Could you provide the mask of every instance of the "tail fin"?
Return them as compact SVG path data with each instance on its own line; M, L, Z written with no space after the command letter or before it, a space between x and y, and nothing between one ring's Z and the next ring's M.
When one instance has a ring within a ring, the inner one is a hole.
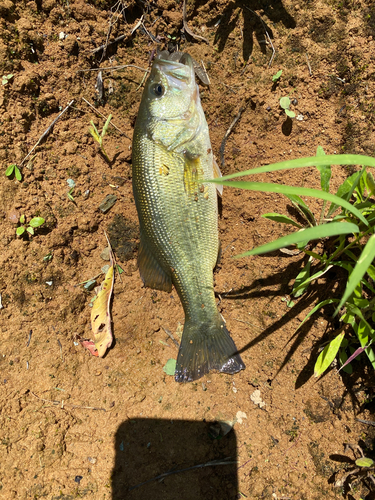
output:
M176 382L186 382L198 379L211 370L216 370L225 373L232 374L236 373L246 368L229 333L224 323L219 316L213 324L198 324L188 320L185 324L177 360L175 375Z

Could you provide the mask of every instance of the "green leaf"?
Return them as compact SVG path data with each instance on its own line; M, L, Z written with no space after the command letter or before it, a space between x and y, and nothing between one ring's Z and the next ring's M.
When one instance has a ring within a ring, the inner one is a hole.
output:
M340 370L342 370L347 373L350 374L354 373L353 372L353 368L351 363L345 364L347 362L348 358L348 357L344 349L343 348L343 344L346 339L344 339L339 351L339 359L341 366Z
M317 311L321 308L325 306L333 303L336 303L340 300L336 299L326 299L317 304L305 317L301 323L295 331L296 333L300 327L301 328L303 324L307 321L307 319L311 316Z
M349 200L349 194L353 185L353 184L360 175L360 172L356 172L356 173L346 179L339 187L335 195L345 200ZM332 203L329 209L327 216L328 217L338 208L337 204Z
M102 139L104 137L107 131L109 125L112 118L112 114L110 114L107 119L104 126L103 127L101 137L102 135Z
M117 270L119 274L122 274L124 271L117 263Z
M282 70L279 70L276 74L272 76L272 81L275 82L280 78L282 74Z
M321 187L323 191L329 192L329 188L331 176L331 166L329 165L318 165L317 168L320 173ZM320 146L318 146L316 156L318 157L325 156L325 154L324 149Z
M11 176L16 166L15 164L10 164L7 168L5 172L6 177L7 176Z
M320 190L295 186L282 185L278 184L243 181L225 181L223 177L220 180L220 184L236 188L257 191L278 193L288 195L299 194L333 202L345 208L359 219L368 227L368 222L358 209L345 200L342 199L332 194ZM211 180L207 182L216 182L216 180Z
M21 236L25 231L25 227L23 226L21 226L17 228L16 231L17 236Z
M29 234L34 235L34 231L33 227L29 227L31 226L27 227L27 229L26 229Z
M369 192L372 196L375 196L375 181L373 176L371 172L367 172L366 174L365 181L367 188Z
M163 370L167 375L171 375L172 377L175 373L176 365L176 360L172 358L170 358L167 362L163 368Z
M18 181L21 181L22 179L22 175L18 167L16 165L14 171L15 172L15 176Z
M288 109L285 109L285 112L287 116L291 118L295 118L296 115L295 112Z
M237 258L239 258L250 255L257 255L273 251L298 243L315 239L320 239L326 237L335 236L341 234L359 233L359 228L355 224L343 222L344 223L331 223L323 225L304 229L286 236L280 238L264 245L262 245L251 250L235 256Z
M373 234L368 241L365 246L353 270L348 279L346 289L341 301L334 314L334 317L338 312L342 306L347 300L353 292L364 275L367 271L372 262L375 257L375 234Z
M45 219L41 217L35 217L30 220L29 224L32 228L36 228L41 226L45 221Z
M374 465L374 461L372 459L365 457L361 457L355 461L355 464L359 467L370 467Z
M92 128L89 128L89 131L95 140L100 144L101 142L101 138L99 133L93 121L90 121Z
M310 271L312 258L310 257L308 261L302 270L300 271L295 280L294 286L293 287L292 294L296 299L300 296L305 292L308 287L309 283L307 283L305 287L300 287L300 285L306 281L306 279L310 277ZM298 292L296 289L299 287Z
M218 178L209 180L209 182L219 183L220 184L222 180L226 181L230 179L251 175L263 173L289 169L311 167L330 164L331 165L365 165L375 167L375 158L363 155L358 155L346 154L344 155L328 155L320 157L313 156L284 161L259 167L241 172L239 172Z
M319 377L331 364L335 358L345 334L345 332L342 332L326 346L320 354L315 364L314 371L314 376Z
M284 109L285 110L289 108L291 103L289 97L282 97L280 100L280 107Z
M24 214L23 213L20 217L19 222L22 224L24 224L26 219Z
M282 214L274 213L266 213L268 214L263 214L262 217L269 219L275 222L287 224L290 224L298 228L302 228L302 226L289 217Z
M307 204L297 195L286 195L289 200L291 201L294 206L307 221L310 226L313 225L317 225L315 218L313 214Z
M333 265L329 265L324 269L319 271L312 275L305 281L300 284L295 290L296 293L298 291L300 287L303 288L307 286L310 283L324 275L327 272L333 267ZM339 302L338 298L335 302Z

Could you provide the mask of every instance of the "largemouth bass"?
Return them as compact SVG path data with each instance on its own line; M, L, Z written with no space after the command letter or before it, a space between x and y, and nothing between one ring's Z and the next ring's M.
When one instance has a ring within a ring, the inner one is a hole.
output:
M210 141L208 127L200 101L199 89L196 83L192 58L187 54L174 55L163 52L155 59L144 90L134 130L132 151L133 189L140 225L140 245L138 257L139 270L145 286L170 292L174 284L182 303L185 315L185 322L176 365L175 380L181 382L196 380L211 370L232 374L246 368L217 309L213 284L213 270L216 264L219 250L217 197L215 184L202 182L214 177L215 164Z

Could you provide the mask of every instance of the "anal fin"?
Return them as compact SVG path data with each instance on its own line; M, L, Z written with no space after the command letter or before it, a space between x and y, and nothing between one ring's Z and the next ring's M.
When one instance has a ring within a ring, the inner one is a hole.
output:
M141 237L141 239L138 256L138 265L141 277L145 286L154 289L171 292L172 288L172 282L171 277L162 267L154 255L150 250Z

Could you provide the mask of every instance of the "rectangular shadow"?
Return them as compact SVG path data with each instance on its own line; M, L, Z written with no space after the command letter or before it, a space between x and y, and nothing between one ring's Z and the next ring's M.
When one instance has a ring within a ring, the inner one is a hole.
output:
M237 444L234 429L224 436L218 433L219 426L213 422L206 422L182 420L151 419L130 419L121 424L117 431L115 440L116 452L115 464L112 475L113 500L231 500L237 498L238 487L237 468ZM153 481L158 476L169 472L173 473ZM225 462L221 466L218 462Z

